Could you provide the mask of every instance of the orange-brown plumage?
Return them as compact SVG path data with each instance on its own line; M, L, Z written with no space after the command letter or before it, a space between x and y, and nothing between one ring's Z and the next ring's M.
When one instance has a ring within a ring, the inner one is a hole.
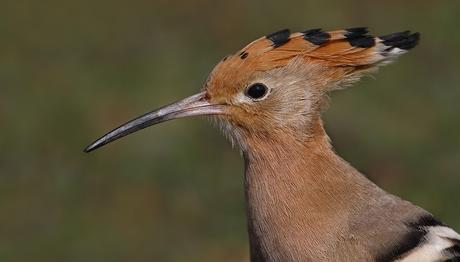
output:
M310 65L318 64L332 72L326 73L327 81L331 83L343 82L348 76L377 67L380 63L394 59L399 53L393 53L387 49L392 47L382 44L382 39L369 36L365 28L355 28L354 36L349 30L339 30L327 32L316 30L317 33L328 34L328 39L319 45L305 39L305 33L291 33L287 30L283 30L276 33L284 32L288 37L279 47L266 37L259 38L234 54L226 57L216 66L210 76L207 87L211 93L218 93L225 92L230 94L245 86L252 76L258 72L262 72L285 66L295 58L302 59L303 64ZM351 39L367 39L366 45L353 46ZM407 37L413 38L414 46L418 40L418 33L412 34L407 33Z
M146 114L112 131L88 147L85 151L91 151L107 143L148 126L176 118L197 115L215 115L220 121L226 134L239 145L245 159L245 189L252 261L441 261L459 256L460 235L443 225L425 210L385 192L370 181L334 152L322 124L320 113L330 91L356 81L364 74L390 62L416 45L419 39L418 33L403 32L379 37L371 37L364 27L327 32L317 29L292 34L287 30L279 31L254 41L236 53L225 58L214 68L201 92L185 99Z

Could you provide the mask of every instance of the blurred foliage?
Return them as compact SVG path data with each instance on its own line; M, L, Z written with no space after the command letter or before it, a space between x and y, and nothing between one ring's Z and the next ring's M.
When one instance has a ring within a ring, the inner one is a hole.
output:
M422 45L376 75L377 81L367 78L351 90L337 92L333 96L330 110L325 115L327 128L339 153L385 189L423 206L454 227L460 229L459 187L460 183L460 73L460 40L459 25L460 1L360 1L356 0L306 1L289 1L135 0L131 1L107 0L57 1L3 0L0 16L0 261L240 261L249 260L243 197L243 164L238 154L219 133L204 121L189 119L167 123L131 136L90 155L82 153L82 147L109 129L138 114L193 93L200 88L215 63L226 54L234 52L255 38L285 27L297 30L319 27L330 29L367 26L377 35L406 29L419 30L422 34Z

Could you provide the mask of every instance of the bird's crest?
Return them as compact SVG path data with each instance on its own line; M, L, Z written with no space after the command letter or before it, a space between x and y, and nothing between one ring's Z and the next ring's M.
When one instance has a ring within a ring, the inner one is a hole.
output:
M363 27L353 28L326 32L320 29L313 29L302 32L292 33L287 29L279 31L258 39L249 44L240 51L238 57L241 61L252 58L258 61L256 67L260 70L265 70L284 65L292 58L297 56L301 56L315 63L322 63L329 66L360 66L374 64L401 54L417 45L419 38L419 33L413 33L406 31L378 37L374 37L368 34L368 30Z
M337 78L342 78L348 75L353 75L358 72L367 71L390 62L400 55L417 45L420 37L419 33L413 33L407 31L376 37L369 35L367 29L362 27L326 32L320 29L312 29L301 32L291 33L287 28L257 39L233 55L225 57L216 68L213 75L221 81L228 79L236 80L243 79L257 71L265 71L287 65L294 58L302 58L305 63L320 65L334 69L338 69L341 73L337 74Z

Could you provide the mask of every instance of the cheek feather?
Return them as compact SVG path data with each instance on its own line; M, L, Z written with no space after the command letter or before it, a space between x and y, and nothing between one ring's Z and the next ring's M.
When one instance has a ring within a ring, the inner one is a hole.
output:
M233 96L232 101L233 104L236 105L248 104L252 102L253 101L244 94L245 93L240 92Z

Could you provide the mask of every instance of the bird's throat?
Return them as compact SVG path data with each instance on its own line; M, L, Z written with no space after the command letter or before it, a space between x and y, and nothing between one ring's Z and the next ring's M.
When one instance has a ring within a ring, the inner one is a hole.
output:
M349 212L354 209L349 205L359 198L364 184L370 183L352 167L333 152L325 133L320 133L315 137L302 143L295 139L286 138L282 140L248 141L248 150L245 154L246 165L245 178L245 190L247 202L247 212L251 251L251 261L308 261L318 259L318 249L324 249L324 253L333 246L331 235L340 235L347 223Z

